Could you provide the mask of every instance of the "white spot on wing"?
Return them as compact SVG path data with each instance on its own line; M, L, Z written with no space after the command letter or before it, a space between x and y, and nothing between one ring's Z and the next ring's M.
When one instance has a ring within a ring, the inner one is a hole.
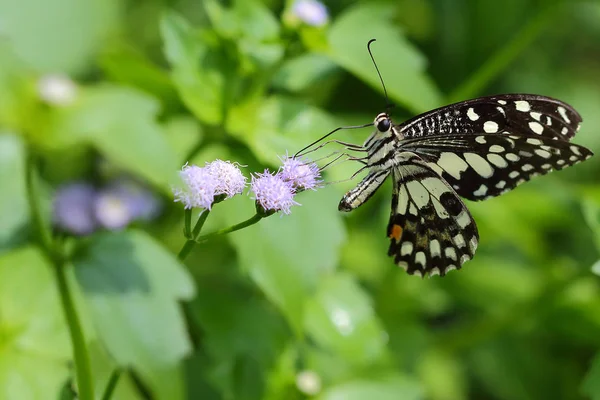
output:
M484 158L477 154L473 153L465 153L464 155L465 159L468 163L480 176L484 178L488 178L492 176L494 171L492 167Z
M516 154L512 153L507 153L505 157L506 157L506 159L513 162L517 162L519 159L519 158Z
M504 100L498 100L497 102L502 105L506 105L508 103Z
M487 143L486 142L485 136L477 136L475 139L477 143L483 144Z
M489 154L485 157L487 157L488 161L497 167L502 168L504 168L508 166L508 164L504 158L497 154Z
M433 239L430 243L430 252L432 257L439 257L441 254L441 250L439 241L437 239Z
M512 171L509 173L509 177L513 179L520 175L520 172L518 171Z
M486 121L483 126L484 131L487 133L494 133L498 132L498 125L496 122L492 121Z
M404 241L401 246L400 254L403 256L412 254L413 248L413 243L409 241Z
M479 119L479 115L475 112L473 108L472 107L467 110L467 116L471 121L475 121Z
M415 180L412 180L406 184L408 190L412 199L417 207L420 209L426 205L429 201L429 193L421 183Z
M464 240L464 238L462 234L458 233L453 239L454 242L457 247L461 248L465 246L466 244Z
M533 138L529 138L525 141L528 143L534 145L541 145L542 143L542 141L538 139Z
M402 185L399 192L399 204L398 202L397 212L400 214L405 215L407 210L408 202L408 193L405 185Z
M498 145L492 145L491 147L490 145L489 151L493 153L500 153L505 151L505 150L502 146Z
M576 146L572 146L574 145L570 146L571 151L575 154L579 156L581 156L581 154L579 148Z
M426 261L426 257L424 252L420 251L416 253L415 258L415 262L419 264L421 264L421 266L425 267Z
M524 164L521 168L522 170L526 172L532 170L534 167L530 164Z
M455 261L457 260L455 249L451 247L447 247L446 249L445 247L444 253L447 259L448 258L449 258Z
M558 106L557 111L558 109L559 114L563 120L567 123L571 123L571 121L568 116L565 108L561 106Z
M538 112L531 112L530 115L532 118L538 121L542 120L541 119L541 116L542 114Z
M542 125L538 122L533 121L528 123L529 127L534 133L538 134L542 134L544 129Z
M551 157L551 154L547 151L541 149L537 149L533 151L537 154L537 155L541 157L546 158L546 159Z
M501 189L505 187L506 183L504 180L499 181L496 185L496 188Z
M465 171L468 167L468 164L461 158L457 154L450 152L442 152L438 160L437 164L447 172L451 176L458 180L461 178L461 173Z
M476 196L484 196L487 194L488 188L485 184L482 184L477 190L472 193Z
M522 100L518 100L520 101L515 101L515 104L516 110L523 112L529 112L530 110L530 106L529 102Z

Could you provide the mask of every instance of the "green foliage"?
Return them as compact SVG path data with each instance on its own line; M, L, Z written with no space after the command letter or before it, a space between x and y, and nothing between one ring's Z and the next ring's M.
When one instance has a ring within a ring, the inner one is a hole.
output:
M309 26L293 14L294 1L130 1L126 6L115 0L0 1L0 283L0 399L72 398L79 390L87 354L91 373L89 389L100 399L112 373L119 372L113 399L409 399L456 400L465 399L600 398L600 210L599 163L595 157L576 167L538 179L502 197L468 205L478 224L481 240L476 258L446 277L421 280L398 270L387 256L385 228L389 214L390 186L385 184L367 204L346 217L336 210L340 196L355 183L346 181L361 165L341 162L325 172L326 187L298 194L291 215L274 215L244 229L197 244L184 263L175 256L184 243L182 206L172 202L171 186L185 162L201 165L218 158L240 163L244 175L278 167L282 154L291 154L339 126L368 123L386 106L382 86L365 47L369 39L389 96L398 106L392 112L396 122L464 96L514 92L540 93L565 100L581 112L585 122L574 141L600 153L598 136L600 8L596 2L494 2L426 0L326 2L330 16L323 26ZM85 237L72 237L46 227L53 218L51 199L61 185L78 179L101 187L123 175L148 186L161 201L160 215L118 230L104 229ZM245 221L255 213L254 201L245 194L214 205L202 235ZM362 144L370 130L336 132L335 138ZM44 85L63 74L73 86L53 91ZM69 292L79 319L67 313ZM342 149L330 143L316 157ZM76 340L78 328L84 335L82 344Z

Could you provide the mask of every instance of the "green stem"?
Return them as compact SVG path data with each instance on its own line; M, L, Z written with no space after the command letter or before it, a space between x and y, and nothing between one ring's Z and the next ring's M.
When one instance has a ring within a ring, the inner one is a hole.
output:
M185 209L184 212L184 236L188 239L192 237L191 234L191 224L192 210L190 209Z
M104 400L110 400L123 371L119 368L116 368L112 373L110 377L102 397L101 399Z
M197 238L210 212L210 210L204 210L200 216L194 228L192 233L192 237L193 239Z
M465 82L454 91L449 97L449 102L451 103L474 97L479 93L493 80L513 62L520 54L532 44L536 38L540 35L555 16L556 6L549 6L534 18L499 51L490 58Z
M82 328L68 284L64 264L56 264L54 268L55 272L64 313L66 318L73 347L78 390L79 398L83 400L94 400L94 392L90 360L86 345Z
M211 210L204 210L199 217L197 222L189 236L185 236L189 238L188 239L178 254L178 259L182 261L186 259L189 254L195 246L197 242L196 243L195 239L199 234ZM191 210L187 210L186 211L186 223L187 225L188 211L189 211L190 219L191 223Z
M255 215L243 222L237 224L217 231L206 235L200 236L196 239L196 242L201 243L205 242L217 236L233 232L244 228L252 225L260 221L263 217L259 214L255 214Z
M52 234L49 226L45 222L42 216L37 187L36 161L33 155L30 154L26 164L26 184L28 196L28 203L33 226L38 233L41 244L44 249L53 260L56 256L52 238Z
M26 181L29 206L33 225L40 236L40 240L44 251L52 262L56 277L60 297L71 339L73 348L73 356L75 364L79 399L84 400L94 400L94 393L90 362L82 329L68 284L65 271L66 261L62 250L54 243L50 228L45 222L42 216L36 182L37 178L34 155L29 155L26 167Z

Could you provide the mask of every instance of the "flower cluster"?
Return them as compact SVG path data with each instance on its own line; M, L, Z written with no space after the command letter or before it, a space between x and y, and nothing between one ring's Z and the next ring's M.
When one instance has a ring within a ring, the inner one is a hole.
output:
M316 164L302 159L287 156L281 159L283 164L279 171L274 175L266 170L261 174L257 174L252 178L251 189L257 204L266 214L281 210L284 214L289 214L291 206L296 205L300 205L294 199L295 194L301 191L309 189L314 190L320 186L320 170Z
M300 204L294 200L294 196L301 191L309 189L314 190L321 186L320 171L317 165L307 160L286 156L281 158L282 165L277 173L266 171L252 175L250 190L260 212L265 215L280 211L288 215L292 206ZM217 160L200 167L193 165L185 165L180 173L183 186L173 188L174 202L181 202L186 209L197 208L211 209L214 203L243 192L246 185L246 180L237 165L228 161Z
M97 188L87 182L72 182L64 185L57 190L54 200L53 209L53 216L54 224L60 229L75 235L88 235L101 228L114 230L123 228L132 222L138 220L149 220L157 215L160 207L158 200L150 191L129 180L119 179L102 188Z
M183 187L177 187L173 188L175 202L181 202L186 209L199 208L211 209L216 197L230 198L237 194L242 193L246 185L246 179L241 172L238 166L228 161L217 160L210 163L206 163L205 167L199 167L195 165L188 165L184 166L180 174L183 183Z

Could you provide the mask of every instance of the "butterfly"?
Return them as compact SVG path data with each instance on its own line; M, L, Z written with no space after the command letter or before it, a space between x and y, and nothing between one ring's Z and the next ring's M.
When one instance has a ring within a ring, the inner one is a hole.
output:
M527 94L504 94L459 102L424 113L398 125L394 124L387 113L380 113L374 120L375 130L362 145L352 148L366 153L363 163L368 172L364 179L344 195L339 204L339 211L350 211L365 203L391 174L393 181L392 206L387 232L390 242L388 254L394 258L394 262L409 273L422 276L444 275L449 271L459 268L474 256L479 240L477 226L461 197L475 202L503 194L535 176L576 164L591 157L593 153L588 148L569 142L579 129L582 118L571 106L554 98Z

